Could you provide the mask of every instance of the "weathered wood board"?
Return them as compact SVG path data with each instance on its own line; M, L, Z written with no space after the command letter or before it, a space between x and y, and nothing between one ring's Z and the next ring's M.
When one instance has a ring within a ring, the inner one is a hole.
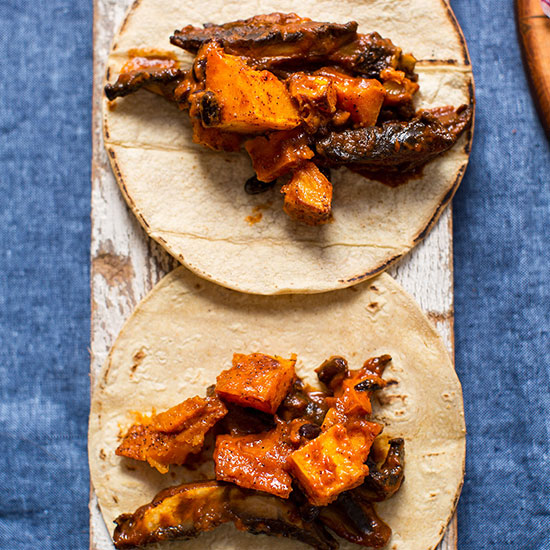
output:
M103 144L101 122L101 98L105 67L111 41L114 34L132 0L94 0L94 64L92 186L91 285L92 317L91 322L91 384L93 388L96 377L118 332L137 304L151 289L158 280L178 264L153 241L147 237L139 224L127 207L115 181ZM452 208L447 208L428 237L398 264L389 271L417 300L423 310L434 323L442 336L452 356L454 356L453 307ZM111 526L106 530L92 486L90 492L90 549L95 550L110 550L114 548L110 536ZM443 550L456 550L457 542L456 516L450 523L439 548Z

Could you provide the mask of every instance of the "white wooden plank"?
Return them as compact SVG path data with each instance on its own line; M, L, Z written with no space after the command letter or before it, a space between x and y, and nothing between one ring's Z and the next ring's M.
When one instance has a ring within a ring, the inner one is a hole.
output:
M161 277L177 264L157 244L147 237L127 207L114 180L103 144L101 126L101 97L105 65L112 38L131 0L94 0L94 72L92 181L91 290L92 308L91 331L91 377L92 385L122 325L136 305ZM389 271L417 300L422 308L435 323L450 352L454 357L453 320L452 223L451 209L447 209L428 237L398 264ZM110 550L114 548L98 507L92 486L90 493L90 549L95 550ZM443 550L456 550L456 517L450 524L439 548Z

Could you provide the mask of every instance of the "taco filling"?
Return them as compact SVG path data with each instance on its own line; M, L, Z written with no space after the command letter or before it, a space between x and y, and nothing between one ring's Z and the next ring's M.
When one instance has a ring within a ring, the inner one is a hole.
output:
M150 503L117 518L113 537L116 548L130 548L167 540L193 538L224 523L232 522L239 530L288 537L303 542L318 550L337 549L339 545L330 532L358 545L377 548L385 546L391 537L392 530L376 513L373 502L387 500L398 491L404 479L404 442L401 438L381 440L383 425L371 419L371 395L391 383L381 377L392 357L385 355L368 359L359 370L350 370L345 358L333 356L315 370L322 389L312 389L295 374L296 355L288 359L254 353L249 355L235 354L231 368L219 374L216 385L208 388L206 397L192 397L161 413L140 416L125 434L116 451L116 455L147 462L163 474L173 465L182 465L195 453L194 461L214 461L215 479L181 484L160 491Z
M172 34L171 43L195 55L192 67L184 70L175 56L141 50L123 66L116 82L107 84L104 91L109 100L128 95L142 88L161 95L189 113L193 129L193 141L215 150L235 152L244 147L251 159L256 175L245 186L246 192L259 193L283 177L284 210L291 218L309 225L323 224L331 219L332 187L329 168L346 167L387 183L407 181L402 175L414 175L425 164L452 147L471 122L471 106L444 106L416 111L413 98L419 89L415 58L375 32L368 34L357 33L357 22L341 24L318 22L292 14L272 13L220 25L207 24L202 28L188 26Z

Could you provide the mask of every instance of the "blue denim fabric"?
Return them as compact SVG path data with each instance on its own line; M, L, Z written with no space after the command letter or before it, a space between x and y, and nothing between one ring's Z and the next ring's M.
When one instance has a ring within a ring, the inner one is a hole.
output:
M467 174L454 200L454 251L456 366L463 385L468 434L466 479L459 508L459 549L550 549L550 383L550 146L536 113L530 94L517 41L512 0L454 0L452 4L468 40L477 87L477 107L475 140Z
M90 0L0 1L0 354L0 549L76 550L88 548L88 481L86 437L89 396L88 367L89 321L89 265L91 45L92 8ZM476 75L478 105L475 142L470 167L454 202L456 321L456 365L463 384L469 435L466 480L459 508L459 550L541 549L550 547L549 425L550 413L549 359L550 295L549 257L550 147L533 108L517 45L512 0L452 0L468 41Z
M91 47L92 6L90 1L54 0L0 0L0 449L0 549L87 549L88 527L88 471L86 453L87 418L89 406L89 309L90 171L90 117L92 56Z

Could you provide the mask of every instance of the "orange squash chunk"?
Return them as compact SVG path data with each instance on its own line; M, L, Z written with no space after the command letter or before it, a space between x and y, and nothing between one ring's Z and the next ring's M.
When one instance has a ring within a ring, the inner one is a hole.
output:
M381 71L380 76L383 81L384 87L387 93L384 102L384 106L394 106L412 101L412 96L418 91L419 87L418 83L412 81L406 77L404 72L390 68L386 68Z
M269 182L291 171L304 161L314 157L314 152L308 145L308 140L306 135L302 130L296 130L274 132L265 137L261 136L245 141L245 147L251 158L253 166L259 181Z
M288 455L292 452L293 448L283 440L281 428L277 428L269 432L242 436L222 435L218 436L216 440L216 447L214 455L216 479L234 483L242 487L266 492L287 499L292 489L292 478L284 469Z
M366 415L371 414L372 410L371 399L372 392L385 387L387 383L381 376L384 369L391 359L390 355L383 355L383 356L371 358L366 361L361 369L349 371L348 376L342 380L336 388L333 388L334 396L328 399L334 403L332 404L337 404L338 408L348 415Z
M251 407L267 413L274 414L289 390L295 378L295 371L296 355L292 355L290 359L274 356L274 357L258 353L247 355L235 353L233 357L233 363L231 368L222 372L217 378L216 392L221 398L244 407Z
M293 452L288 458L288 462L291 473L299 481L311 503L317 506L324 506L335 500L340 493L354 488L360 485L369 471L368 467L363 462L362 457L357 454L346 428L340 425L335 425L299 449Z
M196 453L200 451L204 443L205 434L227 413L226 407L217 396L208 398L192 397L164 412L154 415L150 418L142 417L142 423L132 425L116 450L117 455L147 462L161 473L166 473L170 464L180 465L185 462L189 454Z
M219 151L236 152L240 150L241 145L243 138L241 134L219 130L218 128L207 128L203 127L199 119L193 117L192 121L193 133L193 142L203 145L211 149Z
M240 57L226 54L215 42L211 42L202 47L197 55L197 59L206 59L205 77L205 89L210 107L216 116L202 118L204 126L214 126L225 130L243 133L260 133L272 130L282 130L294 128L300 124L299 114L284 84L273 74L268 71L258 71L248 66Z
M284 210L291 218L309 225L318 225L326 222L331 218L332 184L320 171L313 162L305 162L300 168L295 171L290 182L282 187L281 191L284 195Z
M383 425L373 422L360 417L348 417L342 410L339 403L337 406L330 408L326 415L322 425L323 432L328 431L332 426L340 425L345 427L351 444L359 459L363 462L365 462L369 454L372 445L375 439L383 431Z
M350 116L356 127L363 127L376 125L375 124L386 96L386 91L383 85L377 79L369 79L358 77L352 77L331 68L324 68L317 71L320 75L330 77L337 93L337 107L350 113Z
M289 92L298 105L301 118L310 131L314 131L322 124L328 121L336 111L337 98L336 89L329 77L318 75L311 75L303 73L295 73L288 80L287 84Z

